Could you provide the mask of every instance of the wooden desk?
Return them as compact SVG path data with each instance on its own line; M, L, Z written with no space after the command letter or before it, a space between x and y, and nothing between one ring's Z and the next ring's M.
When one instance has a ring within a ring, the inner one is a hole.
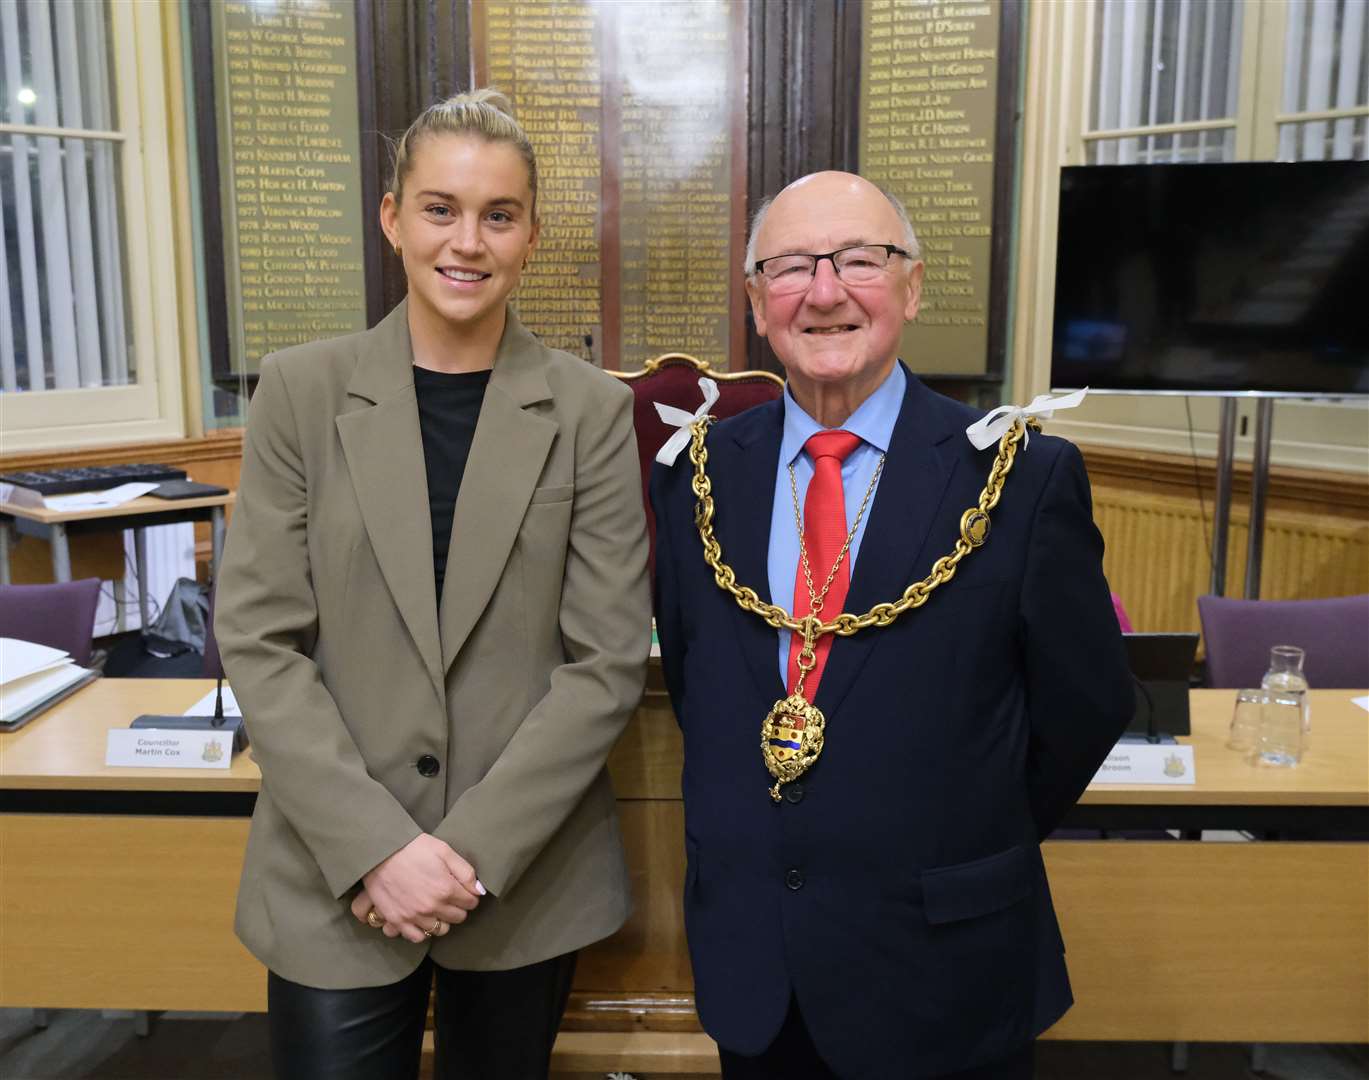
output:
M105 767L105 733L145 712L182 713L214 684L208 680L98 680L16 732L0 735L0 872L5 917L0 920L0 1006L261 1011L265 1006L265 971L232 934L233 908L250 815L261 775L245 753L224 771Z
M210 576L214 577L222 552L225 530L225 509L235 501L235 494L228 494L173 500L143 496L116 507L61 511L0 502L0 584L10 583L10 550L14 531L45 539L50 543L54 581L61 582L72 580L69 536L84 533L132 529L134 533L136 570L139 583L141 625L145 629L149 624L146 569L146 545L144 528L184 522L210 522L212 542Z
M1192 690L1190 704L1192 734L1177 741L1194 746L1196 784L1191 787L1156 785L1094 785L1081 798L1079 806L1204 806L1369 807L1369 713L1352 703L1351 698L1364 691L1312 690L1312 729L1308 753L1296 768L1256 768L1225 746L1235 695L1235 690Z
M1224 746L1235 690L1202 690L1191 693L1192 735L1197 783L1191 787L1098 785L1087 790L1066 825L1124 829L1243 829L1283 838L1250 843L1171 841L1047 841L1044 853L1067 947L1076 1005L1045 1037L1075 1039L1214 1041L1369 1041L1369 843L1314 839L1348 833L1369 836L1369 713L1350 702L1360 691L1313 691L1311 746L1297 769L1258 768Z
M0 922L0 1006L232 1010L265 1009L265 972L231 935L232 908L259 772L246 754L224 772L105 768L104 731L146 711L180 712L213 685L203 680L99 680L16 733L0 735L0 859L5 917ZM1369 1041L1369 845L1308 840L1245 843L1115 840L1046 842L1045 855L1068 947L1077 1005L1047 1038L1225 1041ZM679 773L680 740L666 699L649 693L611 759L637 902L633 917L619 934L583 952L555 1067L708 1072L712 1045L698 1030L680 909L683 866ZM1349 703L1350 691L1314 691L1311 751L1297 770L1257 770L1223 747L1232 691L1194 692L1195 787L1098 787L1087 792L1071 823L1108 827L1229 828L1235 820L1311 833L1346 827L1369 832L1369 714Z

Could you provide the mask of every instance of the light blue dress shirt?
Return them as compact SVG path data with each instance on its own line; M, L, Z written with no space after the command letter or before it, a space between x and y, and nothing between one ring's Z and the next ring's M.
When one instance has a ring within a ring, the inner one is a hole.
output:
M825 429L798 405L786 384L783 400L784 422L774 494L768 556L768 575L772 602L792 613L799 552L788 466L793 462L800 509L804 507L808 486L814 473L813 461L803 449L808 438ZM863 442L842 463L842 478L847 530L858 510L882 454L887 452L903 401L907 382L901 363L895 363L889 375L840 427L858 436ZM848 568L854 578L854 567L874 503L874 492L848 552ZM786 683L791 633L780 629L778 651L781 683ZM819 588L831 567L812 567L815 587Z

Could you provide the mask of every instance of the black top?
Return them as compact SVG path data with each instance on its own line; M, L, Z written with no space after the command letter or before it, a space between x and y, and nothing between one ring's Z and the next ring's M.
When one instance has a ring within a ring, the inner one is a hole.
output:
M415 366L413 370L423 446L432 529L434 570L437 601L440 607L446 564L452 530L454 509L473 439L479 414L491 372L487 370L467 373L443 373Z

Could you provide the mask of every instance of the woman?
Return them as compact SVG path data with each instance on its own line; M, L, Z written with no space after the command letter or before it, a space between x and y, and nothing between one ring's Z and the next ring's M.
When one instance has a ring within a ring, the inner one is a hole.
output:
M392 184L379 209L384 233L405 264L408 298L371 331L284 350L264 361L248 424L240 488L217 595L216 633L263 774L239 892L236 932L266 967L274 1067L285 1078L416 1076L429 994L436 973L436 1077L544 1077L579 948L615 932L628 915L628 886L605 759L640 695L650 637L644 524L629 391L581 360L544 347L518 323L507 302L537 241L537 171L532 146L498 94L479 90L429 107L398 143Z

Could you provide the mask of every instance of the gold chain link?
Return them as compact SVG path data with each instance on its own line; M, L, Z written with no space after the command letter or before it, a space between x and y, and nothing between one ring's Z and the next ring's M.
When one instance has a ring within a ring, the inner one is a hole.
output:
M812 634L813 639L829 632L845 637L872 626L886 627L907 611L923 606L936 588L952 579L960 561L977 546L966 539L964 526L952 552L936 560L927 577L910 585L898 601L878 603L863 615L844 613L814 627L814 616L796 620L783 607L763 602L753 588L737 584L735 572L725 561L713 528L715 508L706 468L708 454L705 443L707 428L714 418L707 415L691 425L690 461L694 466L692 489L696 498L695 523L703 544L705 561L713 571L716 584L731 595L742 609L758 615L772 628ZM1039 424L1031 418L1025 424L1019 420L1000 440L997 453L976 507L965 512L967 516L977 511L986 518L999 502L1004 482L1014 463L1017 451L1028 426L1039 431Z

